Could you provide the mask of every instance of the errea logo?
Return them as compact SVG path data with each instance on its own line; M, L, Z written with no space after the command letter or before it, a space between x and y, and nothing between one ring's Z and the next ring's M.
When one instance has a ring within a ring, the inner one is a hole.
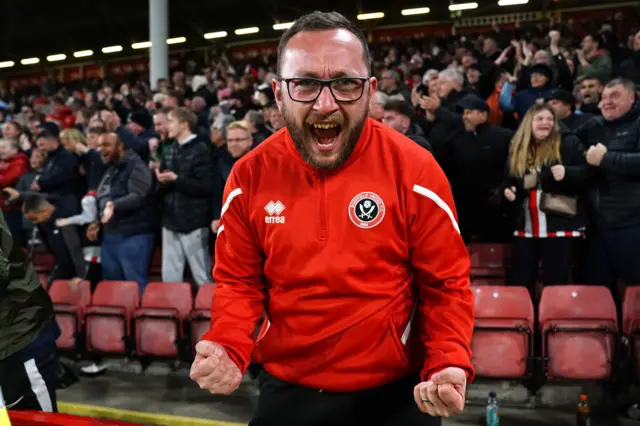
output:
M265 223L270 224L285 224L285 217L279 215L284 211L285 207L279 200L275 202L271 201L264 207L269 216L265 216Z

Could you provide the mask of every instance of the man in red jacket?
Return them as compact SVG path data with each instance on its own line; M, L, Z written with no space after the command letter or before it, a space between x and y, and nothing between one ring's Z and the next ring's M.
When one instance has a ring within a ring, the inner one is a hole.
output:
M466 382L474 376L469 347L473 328L473 298L469 285L469 256L460 235L451 192L446 177L429 152L393 129L367 118L369 104L378 83L370 74L370 58L366 40L356 26L339 14L315 12L300 18L281 38L278 56L278 76L272 88L287 125L236 163L227 181L216 246L214 277L217 286L213 303L211 328L196 347L197 354L191 370L191 378L214 395L233 393L252 359L263 366L259 404L250 425L352 425L358 423L382 425L440 425L442 418L463 410ZM262 331L255 340L252 331L264 313L266 318Z

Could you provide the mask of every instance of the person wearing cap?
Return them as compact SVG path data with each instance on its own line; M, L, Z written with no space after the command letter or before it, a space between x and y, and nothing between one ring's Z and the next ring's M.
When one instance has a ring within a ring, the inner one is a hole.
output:
M384 106L383 116L381 121L385 124L397 131L403 134L416 143L431 152L431 147L422 130L418 125L413 122L415 115L415 110L408 104L404 101L398 100L389 100Z
M447 175L451 183L454 198L458 212L462 237L468 244L474 237L483 242L494 242L507 241L509 233L501 206L494 201L504 177L505 164L513 131L488 122L490 111L489 105L482 98L470 93L456 104L456 113L444 110L440 113L441 119L449 121L456 130L446 145L445 157L449 166Z
M467 89L469 93L473 93L484 99L485 99L492 93L492 83L488 77L482 73L482 67L477 61L469 65L466 71Z
M594 117L590 114L577 113L575 107L576 100L572 93L562 89L555 89L545 100L554 111L557 119L560 124L561 131L566 130L566 131L575 132L588 121Z
M519 121L521 120L532 105L543 102L546 97L549 96L553 89L553 81L554 79L553 72L549 66L543 63L538 63L529 68L529 72L531 88L514 92L513 94L515 79L505 83L502 88L499 101L500 107L504 112L514 112L518 114Z

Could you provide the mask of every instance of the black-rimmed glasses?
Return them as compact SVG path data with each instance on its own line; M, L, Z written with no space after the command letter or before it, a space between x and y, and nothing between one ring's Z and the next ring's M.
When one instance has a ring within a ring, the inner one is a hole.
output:
M279 78L279 80L286 83L288 92L291 99L297 102L310 103L315 102L324 88L328 86L334 98L338 102L353 102L357 101L362 97L366 83L370 79L367 77L342 77L333 79L297 78Z

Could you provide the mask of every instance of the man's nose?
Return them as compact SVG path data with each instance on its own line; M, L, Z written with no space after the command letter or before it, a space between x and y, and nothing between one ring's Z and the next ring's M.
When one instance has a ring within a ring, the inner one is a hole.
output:
M314 104L314 108L315 110L324 114L328 114L338 109L338 105L329 87L327 86L322 88L320 93Z

